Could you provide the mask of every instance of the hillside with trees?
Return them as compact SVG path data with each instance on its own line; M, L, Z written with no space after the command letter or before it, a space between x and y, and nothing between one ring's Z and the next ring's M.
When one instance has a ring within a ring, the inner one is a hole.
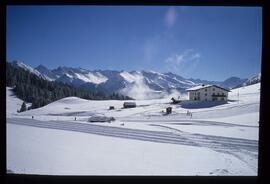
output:
M90 100L128 100L132 98L125 96L120 94L114 93L110 95L106 95L105 93L101 92L96 92L78 88L62 83L58 82L48 81L43 79L32 73L21 68L15 67L10 64L11 63L6 63L6 86L10 87L14 87L14 92L16 96L24 101L32 104L31 108L36 108L41 107L59 99L72 96Z

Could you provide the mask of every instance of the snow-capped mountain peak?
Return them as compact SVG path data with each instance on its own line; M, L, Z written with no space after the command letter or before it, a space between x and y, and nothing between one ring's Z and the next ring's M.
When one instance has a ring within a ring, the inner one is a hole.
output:
M37 70L40 74L41 72L41 74L46 80L53 81L58 78L57 77L57 76L49 70L49 69L42 65L40 65L34 69Z
M31 73L32 73L40 77L44 78L42 74L37 70L28 65L27 65L24 63L20 61L16 61L18 60L14 61L11 63L11 64L16 67L18 67L30 72Z
M167 92L173 90L183 91L188 88L203 84L212 84L219 85L223 87L230 88L240 85L245 81L248 86L248 81L235 77L231 77L226 80L221 82L217 81L210 81L198 79L187 79L171 72L164 73L160 73L152 70L148 71L143 70L141 71L128 71L120 70L122 71L108 70L91 70L80 68L74 68L62 66L55 69L51 70L42 65L40 65L34 69L31 67L21 62L17 61L12 64L18 67L20 67L33 73L47 80L60 82L72 85L78 87L82 87L86 89L105 92L105 93L122 92L127 93L126 96L134 97L129 95L131 95L144 92L151 94L152 92L156 94L162 92ZM260 75L250 78L249 80L255 82L260 79ZM149 97L152 95L146 95ZM142 97L140 94L140 98ZM128 93L133 92L130 94Z

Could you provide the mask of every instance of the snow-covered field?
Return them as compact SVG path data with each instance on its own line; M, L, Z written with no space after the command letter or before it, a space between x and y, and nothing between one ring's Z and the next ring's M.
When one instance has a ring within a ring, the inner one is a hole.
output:
M137 108L123 109L123 101L110 100L106 101L92 101L71 97L62 99L41 108L19 113L17 113L22 101L12 96L12 92L7 87L7 169L17 173L63 175L257 175L258 153L258 127L259 115L260 83L232 90L229 94L230 101L225 104L213 106L213 104L191 104L184 108L180 105L169 104L171 99L141 100L136 100ZM110 123L91 123L86 121L92 115L112 116L117 120ZM168 105L172 107L173 113L169 115L162 115ZM192 118L186 115L188 109L192 114ZM109 106L114 106L115 110L109 110Z

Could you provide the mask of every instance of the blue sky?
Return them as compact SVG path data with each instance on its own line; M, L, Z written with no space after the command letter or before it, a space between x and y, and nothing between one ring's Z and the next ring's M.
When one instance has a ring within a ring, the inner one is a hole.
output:
M8 6L7 11L7 61L20 60L29 65L35 67L41 64L51 69L61 66L78 67L92 70L96 69L131 70L151 70L161 72L172 72L188 78L197 78L209 80L223 80L231 76L236 76L245 78L260 72L261 62L262 28L262 12L260 7L213 7L167 6L40 6Z

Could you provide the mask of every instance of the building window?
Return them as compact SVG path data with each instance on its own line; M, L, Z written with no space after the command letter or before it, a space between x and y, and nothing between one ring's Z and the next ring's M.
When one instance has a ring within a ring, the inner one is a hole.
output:
M197 96L200 96L200 92L196 93L199 95Z
M205 96L207 96L207 93L205 93Z
M221 94L224 96L224 93Z
M207 89L204 90L207 91Z
M212 95L215 95L215 93L212 93Z
M211 89L214 91L215 91L215 88Z
M224 101L224 98L221 98L222 101Z

